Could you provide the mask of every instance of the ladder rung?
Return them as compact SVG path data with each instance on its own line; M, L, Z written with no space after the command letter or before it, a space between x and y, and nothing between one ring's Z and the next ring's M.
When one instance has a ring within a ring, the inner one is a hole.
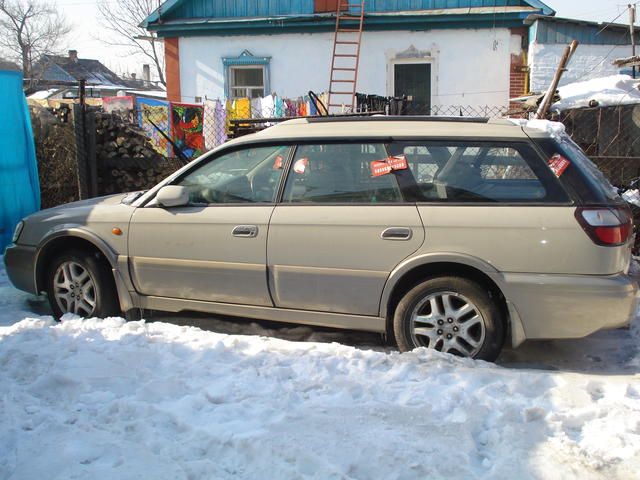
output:
M340 41L338 40L334 43L339 44L352 44L356 45L360 42L352 41Z
M353 54L335 54L335 57L356 57L359 55Z
M346 29L342 28L337 30L338 33L356 33L361 31L358 29Z
M355 83L355 81L353 80L345 80L333 79L332 78L331 83Z
M356 69L354 68L338 67L334 67L331 69L341 71L356 71Z
M355 20L359 21L363 18L361 16L351 15L341 15L338 17L338 20Z

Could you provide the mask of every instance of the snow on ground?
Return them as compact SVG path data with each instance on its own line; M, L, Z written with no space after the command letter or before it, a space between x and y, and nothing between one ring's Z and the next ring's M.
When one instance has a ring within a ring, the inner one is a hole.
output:
M85 479L316 478L321 479L526 478L640 479L640 321L629 330L606 331L584 340L536 343L504 354L500 366L457 358L422 349L405 355L376 346L372 336L324 332L303 327L277 327L267 324L194 317L159 317L156 322L65 318L62 324L38 315L46 311L41 301L16 292L0 272L0 355L0 479ZM219 331L209 331L181 324L189 321ZM326 342L345 339L350 345Z
M591 106L590 102L594 101L598 104L592 106L613 106L629 104L636 104L640 103L640 91L638 87L640 80L634 79L628 75L613 75L613 76L598 78L582 82L573 83L560 87L558 90L561 100L552 105L552 110L560 110L560 111Z

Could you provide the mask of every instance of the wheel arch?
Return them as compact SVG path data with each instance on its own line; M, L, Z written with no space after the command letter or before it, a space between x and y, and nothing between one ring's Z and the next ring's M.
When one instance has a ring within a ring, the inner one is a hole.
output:
M120 306L123 311L129 310L133 305L131 297L118 270L118 256L106 242L91 232L81 228L68 228L51 232L41 241L37 248L34 271L36 288L38 293L45 290L47 266L50 260L56 255L66 250L77 249L97 253L108 266L112 272L114 282Z
M382 294L380 306L380 316L386 319L387 333L392 339L393 316L396 308L401 298L416 285L426 279L443 275L464 277L474 281L488 289L491 295L495 295L506 321L507 337L510 338L513 319L509 309L508 302L501 288L494 278L499 272L491 265L477 258L465 255L451 254L429 254L424 256L413 258L400 264L391 274L388 279Z

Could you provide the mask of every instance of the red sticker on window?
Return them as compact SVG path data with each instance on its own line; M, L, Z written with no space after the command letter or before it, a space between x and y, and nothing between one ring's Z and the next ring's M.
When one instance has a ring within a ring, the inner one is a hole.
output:
M407 169L408 167L408 163L405 156L403 155L399 155L401 156L393 156L386 159L386 162L391 166L393 170L400 170Z
M307 158L303 158L296 161L293 168L294 172L298 174L302 174L305 173L309 163Z
M549 159L548 164L551 169L557 177L560 177L564 172L570 165L570 161L561 155L556 153Z
M392 156L380 161L375 161L371 162L371 168L372 176L376 177L388 174L396 170L402 170L408 168L408 163L404 154L399 156Z
M280 155L278 155L275 159L273 166L274 171L275 170L284 168L283 167L283 157Z
M384 161L371 161L371 167L372 177L376 177L384 175L391 173L392 169L391 165L390 165Z

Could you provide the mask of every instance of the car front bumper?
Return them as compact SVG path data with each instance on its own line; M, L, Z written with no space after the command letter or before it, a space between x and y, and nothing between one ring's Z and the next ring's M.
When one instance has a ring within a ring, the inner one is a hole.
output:
M500 279L505 296L510 304L516 309L527 339L548 339L581 338L599 330L617 328L628 325L635 316L640 296L638 284L635 279L625 274L603 276L519 274L502 274Z
M14 286L19 289L34 294L38 294L36 285L35 274L35 269L36 247L12 244L5 249L4 260L6 269L9 279Z

